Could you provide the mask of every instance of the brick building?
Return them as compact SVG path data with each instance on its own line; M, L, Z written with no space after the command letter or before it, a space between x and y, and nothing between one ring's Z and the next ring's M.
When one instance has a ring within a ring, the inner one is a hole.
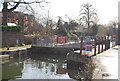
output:
M23 27L23 31L27 29L25 28L32 27L33 27L33 22L35 21L35 17L32 15L26 14L18 11L15 11L8 13L8 17L7 22L9 23L13 23L17 25L21 25ZM0 12L0 19L2 22L2 12ZM2 24L1 22L0 24Z
M0 44L1 42L2 44L1 43L2 47L7 47L11 46L20 45L23 43L25 43L24 35L27 34L33 34L33 32L41 32L41 29L43 32L43 28L42 25L38 23L33 15L26 14L21 12L16 11L12 11L14 12L8 13L8 18L7 16L8 20L7 18L8 26L11 22L11 25L18 25L22 26L22 31L1 31L3 32L0 31L2 34L0 34L2 38L2 40L0 40ZM2 25L2 12L0 12L0 25Z
M8 13L8 16L7 19L8 17L7 21L9 26L11 22L11 25L15 25L13 24L22 26L22 31L2 31L2 40L0 40L2 47L6 47L18 45L22 45L24 42L24 33L22 33L26 31L24 30L29 27L32 27L33 26L33 22L35 19L36 18L32 15L25 14L21 12L13 11L15 12ZM2 25L2 12L0 12L0 25Z
M2 41L2 48L3 47L8 47L12 46L21 45L24 43L24 36L23 32L19 31L2 31L2 40L1 39L0 41Z

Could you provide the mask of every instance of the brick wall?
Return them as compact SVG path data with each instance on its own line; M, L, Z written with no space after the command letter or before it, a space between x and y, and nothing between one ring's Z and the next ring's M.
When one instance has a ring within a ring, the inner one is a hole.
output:
M24 34L22 32L18 31L2 31L2 47L13 46L18 45L22 45L20 44L24 43Z

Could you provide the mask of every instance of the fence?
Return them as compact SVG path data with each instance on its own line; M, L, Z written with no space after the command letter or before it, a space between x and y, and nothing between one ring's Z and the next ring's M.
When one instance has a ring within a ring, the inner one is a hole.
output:
M47 47L77 47L75 48L79 47L80 41L78 37L64 37L50 36L38 36L34 38L33 42L33 46Z
M118 37L114 36L113 37L109 37L105 36L106 37L89 37L85 38L81 37L81 40L80 47L81 48L84 46L85 44L85 51L92 51L93 53L93 55L95 55L107 50L111 47L114 47L116 44L117 39L118 41ZM82 52L82 49L81 50L80 48L80 50L80 54L84 54ZM85 43L83 46L83 41L85 41Z

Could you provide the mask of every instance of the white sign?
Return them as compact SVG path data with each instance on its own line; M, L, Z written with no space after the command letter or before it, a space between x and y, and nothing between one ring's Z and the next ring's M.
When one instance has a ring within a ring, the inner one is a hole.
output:
M18 26L14 23L7 23L9 27L10 26Z

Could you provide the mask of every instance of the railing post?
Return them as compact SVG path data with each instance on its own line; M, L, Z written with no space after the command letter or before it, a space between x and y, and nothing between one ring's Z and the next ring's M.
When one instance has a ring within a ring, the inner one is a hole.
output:
M96 55L96 37L94 37L94 55Z
M80 48L80 55L82 55L82 49L83 41L83 37L79 38L81 39Z
M114 47L115 43L115 39L112 35L111 39L112 43L112 47Z
M105 41L105 49L104 49L106 52L107 48L106 37L104 37L105 39L104 43Z
M108 37L106 41L106 45L107 47L106 48L107 50L110 49L110 39Z
M100 37L98 37L98 55L100 52Z
M103 40L103 36L101 41L102 43L101 52L103 52L103 45L104 41Z

